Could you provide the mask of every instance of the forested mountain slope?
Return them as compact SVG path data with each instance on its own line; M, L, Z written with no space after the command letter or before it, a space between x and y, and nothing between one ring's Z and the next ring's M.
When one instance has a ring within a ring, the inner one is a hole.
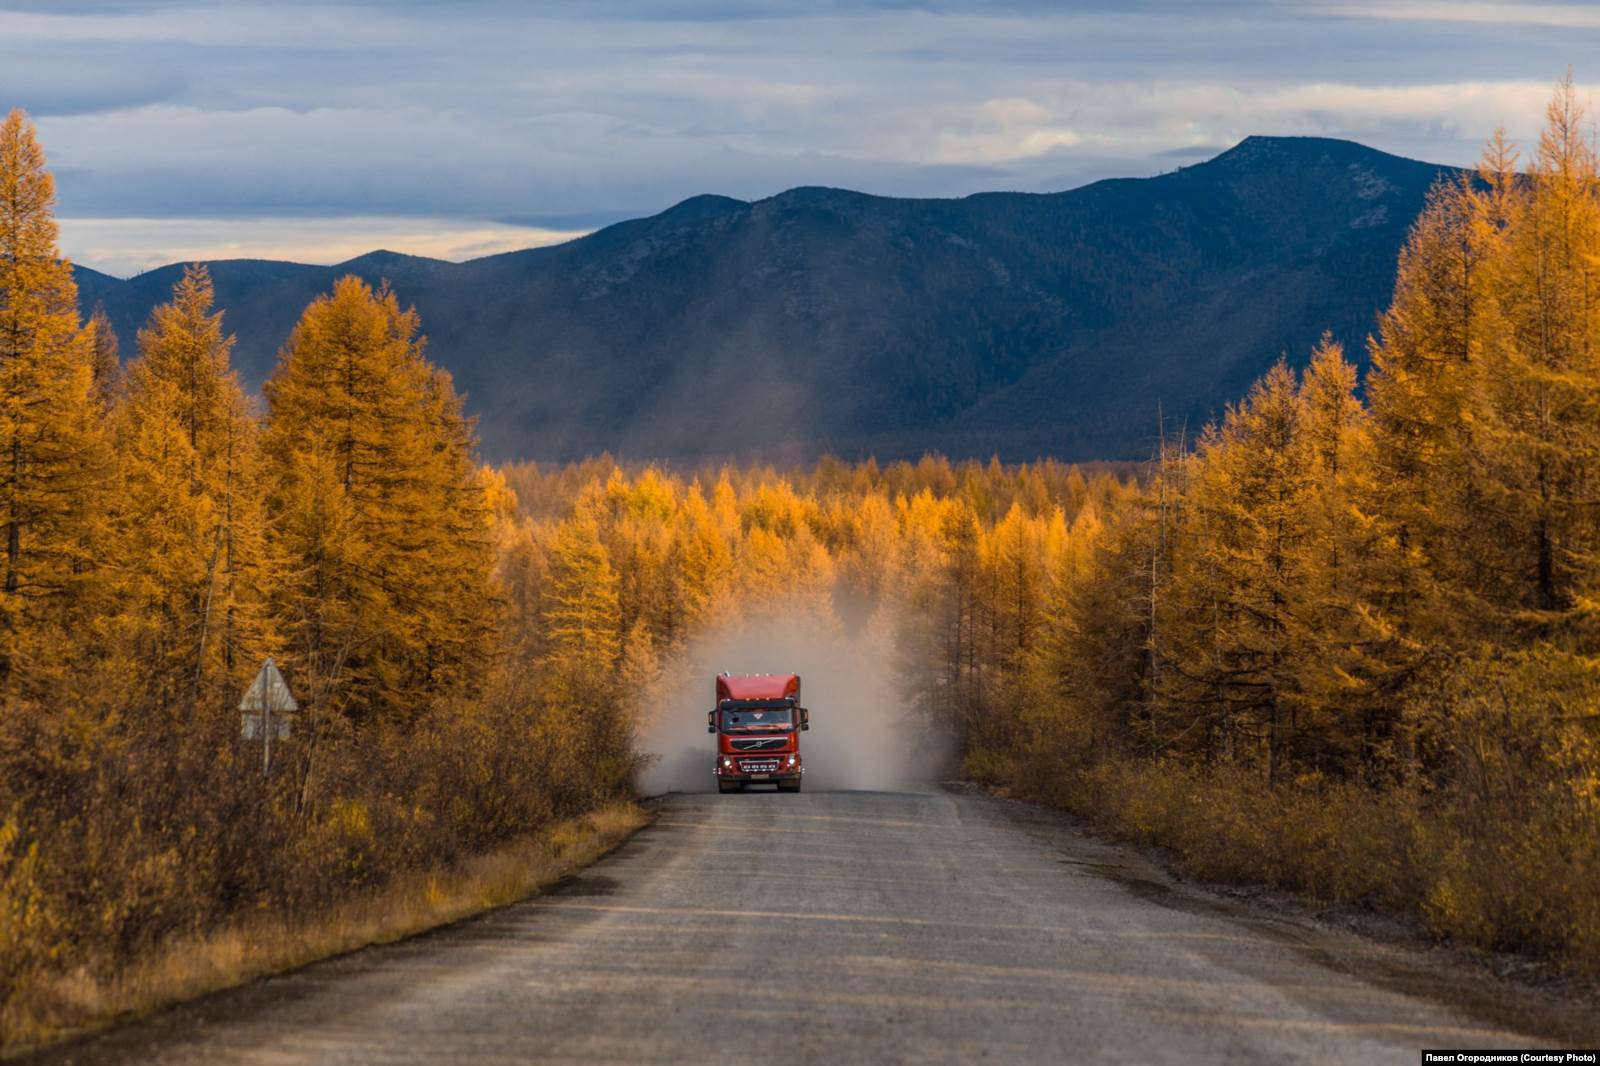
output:
M829 450L848 456L902 457L934 448L956 456L1110 458L1146 455L1161 410L1171 423L1203 421L1284 353L1302 363L1322 330L1331 328L1356 357L1391 289L1396 253L1439 168L1334 139L1252 137L1212 160L1155 178L1114 180L1055 194L988 193L957 200L906 200L824 188L800 188L754 203L703 195L650 218L620 223L573 242L455 264L379 251L332 267L246 260L209 263L247 383L258 386L304 305L345 272L392 283L400 298L420 310L432 357L455 374L492 458L567 459L608 449L636 456L804 458ZM179 268L172 265L123 282L80 269L84 308L102 300L128 351L149 309L169 294Z

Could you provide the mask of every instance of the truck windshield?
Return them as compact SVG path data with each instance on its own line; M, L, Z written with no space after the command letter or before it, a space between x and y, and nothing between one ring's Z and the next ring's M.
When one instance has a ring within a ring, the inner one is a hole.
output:
M738 708L721 710L721 730L726 733L779 732L792 731L794 725L793 710L786 708Z

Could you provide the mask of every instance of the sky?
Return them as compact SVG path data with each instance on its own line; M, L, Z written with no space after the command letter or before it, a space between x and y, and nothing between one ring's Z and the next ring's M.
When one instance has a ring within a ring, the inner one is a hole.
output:
M1583 99L1600 98L1600 2L1443 2L1439 0L1009 0L775 0L762 4L712 0L361 0L345 4L158 0L0 0L0 111L19 105L34 118L58 182L62 250L78 262L122 276L178 259L264 257L332 264L378 247L454 260L564 240L614 221L654 213L701 192L755 200L800 185L833 185L893 196L959 196L986 190L1058 191L1108 176L1147 176L1207 158L1252 133L1338 136L1430 162L1469 164L1497 124L1525 144L1534 138L1553 83L1571 67Z

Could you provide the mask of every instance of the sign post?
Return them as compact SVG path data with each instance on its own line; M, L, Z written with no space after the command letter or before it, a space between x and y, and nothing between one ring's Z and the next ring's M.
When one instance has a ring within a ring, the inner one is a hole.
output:
M282 739L291 735L292 716L299 708L274 660L268 657L244 695L238 708L241 713L241 734L246 740L261 736L263 743L263 777L270 773L271 746L274 738Z

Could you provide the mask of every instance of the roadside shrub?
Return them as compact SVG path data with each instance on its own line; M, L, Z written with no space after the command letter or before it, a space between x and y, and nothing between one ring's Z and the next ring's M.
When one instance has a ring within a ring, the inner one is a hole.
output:
M1118 836L1171 849L1182 869L1196 877L1229 884L1262 884L1328 901L1415 915L1437 936L1476 946L1555 955L1577 972L1600 973L1600 825L1592 777L1579 774L1577 765L1549 772L1542 781L1523 779L1514 800L1469 788L1377 787L1309 776L1273 789L1257 775L1232 767L1198 768L1173 760L1144 761L1120 757L1068 771L1044 789L1020 791L1074 810ZM1579 764L1589 765L1594 753L1586 739L1562 749Z

